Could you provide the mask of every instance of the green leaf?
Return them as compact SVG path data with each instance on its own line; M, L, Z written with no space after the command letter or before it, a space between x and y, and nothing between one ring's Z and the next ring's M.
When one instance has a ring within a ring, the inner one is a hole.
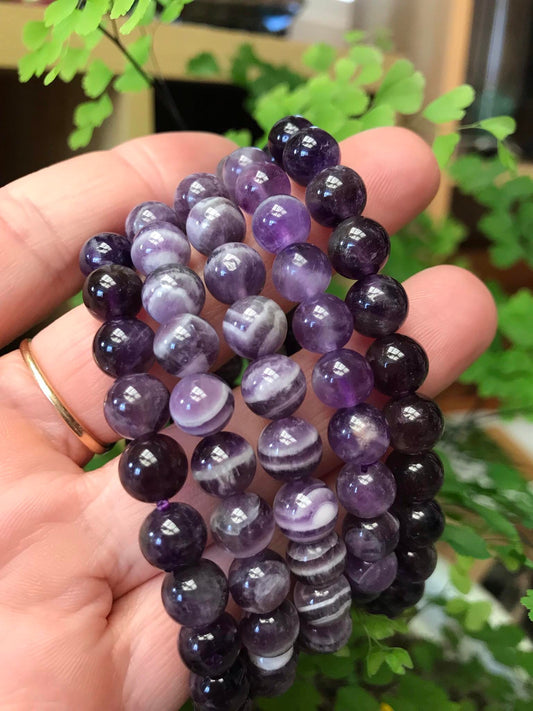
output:
M79 128L94 127L98 127L102 124L104 120L110 116L113 110L113 104L108 94L104 94L96 101L83 102L76 107L74 114L74 123Z
M104 16L107 12L110 4L109 0L86 0L85 4L78 14L78 18L75 29L78 34L82 36L90 34L96 30L100 24Z
M396 631L395 621L383 615L372 615L368 614L362 619L362 623L369 637L375 640L382 640L392 636Z
M73 79L77 72L81 70L86 64L90 55L90 51L84 48L72 47L68 47L65 53L60 60L59 65L59 75L64 82L69 82Z
M517 159L515 155L502 142L498 142L497 151L498 157L502 165L508 170L512 173L515 173L517 169Z
M499 327L503 334L514 343L533 349L533 329L528 328L524 328L524 324L530 323L533 312L533 293L528 289L523 288L510 297L505 305L500 308L498 316L499 318Z
M122 75L118 76L113 83L114 89L120 92L136 92L144 90L150 86L149 82L138 71L134 66L130 64Z
M524 597L520 599L521 604L525 606L528 611L529 620L533 621L533 589L529 589Z
M476 194L482 189L492 185L496 177L502 174L504 167L496 160L488 160L474 154L468 154L463 156L458 157L450 167L449 171L451 175L456 181L461 191L467 194Z
M464 598L456 597L450 599L446 601L445 608L446 612L452 616L456 616L461 615L465 613L468 607L468 602Z
M125 35L131 33L139 24L148 10L151 2L155 0L137 0L137 3L129 18L120 28L120 32Z
M49 85L56 79L58 75L60 70L60 66L55 66L46 74L44 79L43 82L45 86Z
M305 65L316 71L320 72L328 70L334 61L336 55L336 51L334 47L325 43L317 43L310 46L302 55L302 60Z
M367 673L369 677L373 677L378 671L386 659L387 655L386 651L379 649L370 652L366 660L366 667Z
M344 122L340 128L335 132L335 136L338 141L344 140L362 131L362 122L358 119L349 119ZM345 293L343 297L344 299Z
M230 130L225 133L225 137L237 144L237 146L244 147L252 145L252 137L251 132L247 129L241 129L239 130Z
M373 107L362 116L360 118L362 126L362 130L366 130L379 127L388 126L393 126L395 123L395 111L389 106L383 105Z
M470 85L464 84L449 91L436 99L426 106L422 114L425 118L434 123L446 123L452 121L458 121L462 119L466 112L466 108L470 106L474 100L475 96L475 91Z
M127 46L128 52L137 63L141 66L145 64L149 57L152 44L152 38L150 35L146 35L139 38L135 41Z
M487 131L500 141L503 140L516 131L516 123L515 119L509 116L498 116L479 121L479 127Z
M489 618L492 608L491 602L486 601L477 601L469 603L464 620L465 628L469 631L475 632L482 629L486 624Z
M440 168L443 169L448 163L455 149L459 142L460 138L459 133L450 133L445 135L439 135L435 137L432 147Z
M91 63L82 79L82 86L86 95L91 98L96 98L101 95L108 85L113 76L113 72L101 59L95 59Z
M472 584L471 580L468 574L473 563L473 559L468 557L458 556L456 563L450 567L450 580L457 590L465 595L470 591Z
M442 539L451 545L457 553L461 555L470 556L477 559L485 559L490 558L490 554L487 548L485 541L471 528L465 525L453 525L448 523L443 534Z
M392 647L387 651L386 662L390 669L396 674L401 675L405 674L405 668L413 669L413 662L407 650L400 647Z
M218 63L214 55L210 52L201 52L188 60L186 70L188 74L200 76L215 76L221 73L220 65Z
M330 679L346 679L354 672L354 661L349 657L338 657L335 655L325 655L321 660L320 669L322 673Z
M111 19L116 19L123 16L127 14L134 4L135 0L113 0L110 16Z
M54 0L46 9L44 15L44 22L47 27L58 24L60 22L76 10L78 0Z
M47 38L50 29L45 25L44 21L28 21L23 28L23 44L30 50L35 50L40 48Z
M375 96L375 105L387 105L394 110L404 114L416 113L420 108L423 98L425 80L422 74L414 70L413 64L408 60L402 59L396 61L388 71Z
M86 146L89 144L92 137L93 131L93 126L87 126L82 128L78 128L71 132L68 138L68 145L73 151Z
M343 118L347 115L351 117L357 116L363 113L366 109L370 100L368 94L360 88L354 85L343 86L341 91L336 94L333 100L336 107L341 110L344 114Z
M36 73L38 62L38 56L33 52L22 56L18 62L18 77L20 82L24 83L30 80Z
M193 1L191 0L171 0L167 5L163 11L160 16L160 20L165 23L170 23L176 20L181 14L185 5Z
M366 36L366 32L362 30L352 30L347 32L343 35L343 39L350 44L356 44L362 41Z
M380 706L378 701L367 691L358 686L351 684L349 686L341 687L337 693L334 707L334 711L364 711L379 711Z
M350 50L349 55L351 59L355 61L360 70L357 75L355 80L357 84L369 84L375 82L380 79L383 73L383 54L378 48L370 46L363 45L354 47Z
M349 82L354 74L357 67L356 63L348 57L342 57L335 62L334 69L336 79L340 82L345 83Z

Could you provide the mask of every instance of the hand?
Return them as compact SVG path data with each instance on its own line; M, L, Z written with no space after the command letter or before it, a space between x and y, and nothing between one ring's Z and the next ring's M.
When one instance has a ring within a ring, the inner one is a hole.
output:
M80 469L90 455L47 402L16 350L0 358L0 433L2 444L0 516L0 631L0 707L5 711L38 711L48 709L90 711L168 711L177 709L188 696L187 673L177 656L176 641L178 627L164 612L160 597L161 573L145 562L137 546L138 528L151 507L130 498L119 485L116 461L88 474ZM126 215L137 202L155 198L171 204L173 191L181 178L194 171L213 171L219 159L234 148L226 139L203 134L166 134L131 141L111 151L83 155L24 178L0 190L0 261L3 270L0 285L0 344L6 345L80 288L82 280L77 264L79 248L87 238L102 230L122 231ZM410 315L401 330L421 342L430 357L430 371L422 391L433 397L449 384L491 343L496 323L494 304L485 286L469 272L452 266L438 266L418 274L404 283L410 299ZM428 205L438 186L438 170L429 148L415 135L403 129L385 128L363 133L343 142L343 162L359 171L367 184L369 199L365 214L381 222L392 235ZM102 402L112 381L93 362L91 343L99 324L80 306L61 317L36 335L31 346L37 360L74 415L101 441L112 441L115 437L104 420ZM264 422L247 410L237 392L235 414L229 428L255 442ZM194 504L207 519L216 502L189 480L177 498ZM309 394L300 411L325 435L330 411ZM271 500L277 484L259 471L252 488ZM319 475L332 478L339 463L326 445ZM225 307L208 298L204 316L219 327ZM309 374L316 356L302 352L295 357ZM190 453L196 442L171 429ZM213 548L207 553L225 566L229 557ZM327 231L315 228L312 241L324 245ZM202 255L195 254L193 266L201 271ZM354 336L350 347L362 346L363 340ZM274 293L268 280L265 295Z

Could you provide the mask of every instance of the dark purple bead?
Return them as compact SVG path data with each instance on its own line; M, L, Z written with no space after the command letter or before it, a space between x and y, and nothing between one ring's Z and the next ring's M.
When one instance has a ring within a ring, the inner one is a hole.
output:
M370 465L362 466L351 463L345 464L338 475L336 485L339 502L347 511L360 518L373 518L386 512L394 502L396 491L396 485L394 477L390 471L382 462L377 461Z
M119 377L108 391L104 404L104 411L105 419L113 430L126 439L135 439L145 434L154 433L163 428L169 418L169 393L164 384L154 376L147 374L133 374Z
M171 571L184 566L191 566L199 561L205 548L207 537L207 531L205 523L199 513L192 507L183 503L169 502L163 509L156 508L145 518L139 533L139 543L142 554L153 566L167 571Z
M367 352L366 357L373 371L375 387L381 392L392 397L402 396L415 391L423 384L428 372L429 362L423 347L410 337L399 334L378 337L370 346Z
M311 219L308 211L304 204L296 198L288 195L281 195L268 198L260 204L254 213L252 220L252 232L257 242L264 250L276 254L292 244L306 242L310 232L311 224Z
M232 553L235 558L247 558L257 554L269 545L273 535L275 525L272 509L266 501L254 493L244 492L222 499L211 515L210 525L215 541L224 548Z
M444 422L442 414L437 404L429 398L415 394L411 394L402 398L388 402L383 411L389 427L391 447L404 453L414 454L432 449L440 437L444 427Z
M310 585L298 582L294 586L293 599L302 623L310 623L316 625L329 625L341 618L351 609L351 590L347 579L342 575L335 580L325 585L319 586Z
M153 348L156 357L161 366L169 373L181 377L207 371L213 364L218 356L219 348L219 339L215 330L206 320L194 315L184 313L169 320L158 329L155 335Z
M96 363L102 371L113 377L118 377L129 374L149 371L154 361L153 346L154 333L148 325L136 319L117 319L105 322L98 330L93 341L93 353Z
M272 156L277 163L281 165L284 148L289 139L302 129L307 128L311 126L311 122L302 116L296 115L291 115L283 118L275 123L269 132L268 137L268 147Z
M336 652L346 645L351 635L352 629L352 621L350 613L348 612L330 624L322 624L302 623L299 640L304 650L313 653L318 653L323 654Z
M240 242L231 242L217 247L209 256L204 268L204 278L206 286L215 299L223 303L230 304L242 298L260 293L264 286L266 278L266 269L262 259L258 252L249 246Z
M298 655L292 647L288 651L276 658L258 657L255 655L250 655L250 660L248 664L248 672L250 683L250 693L252 697L267 697L269 698L279 696L287 692L292 686L296 678Z
M365 185L360 175L350 168L342 165L337 165L327 168L318 173L309 183L306 188L305 197L306 204L313 219L320 224L327 227L334 227L347 218L361 214L366 204L367 196Z
M259 205L269 197L280 195L290 195L291 191L290 180L284 171L276 163L253 163L242 170L235 184L235 198L238 205L247 213L253 214Z
M383 558L374 562L364 561L351 555L347 555L346 569L345 573L350 583L352 589L352 593L357 596L368 595L377 595L389 587L396 577L398 568L397 556L393 551Z
M163 604L169 616L182 625L190 627L201 627L211 624L223 613L227 603L229 593L226 577L220 567L210 560L202 558L196 564L183 567L165 575L162 586L162 596Z
M191 250L190 244L184 232L174 224L167 222L154 222L141 229L137 234L131 246L131 257L136 268L143 274L147 275L160 267L172 264L186 265L190 262Z
M313 352L323 353L341 348L347 343L353 332L353 322L349 309L342 300L332 294L320 294L312 299L301 303L294 312L292 327L295 338L302 347Z
M340 150L339 145L332 135L314 125L295 133L287 142L283 151L282 161L283 167L291 178L300 185L307 185L317 173L328 167L338 165L340 158Z
M104 321L120 318L126 319L135 317L142 307L141 296L142 283L139 277L132 269L121 265L109 264L97 269L89 274L83 285L83 302L92 315L99 320Z
M386 464L395 476L398 500L406 502L429 500L437 494L443 484L444 474L442 462L435 452L430 451L412 455L394 451L389 455Z
M179 183L175 193L174 204L174 208L177 218L177 224L181 229L185 228L188 215L191 210L198 202L211 197L227 197L227 192L222 182L215 176L209 173L201 172L190 174Z
M355 330L363 335L371 337L377 337L391 334L401 326L407 317L408 309L408 302L407 295L402 285L391 277L376 274L367 276L360 279L350 288L346 296L346 303L352 315Z
M137 205L131 210L126 219L125 226L126 236L132 241L141 229L152 223L159 222L167 222L173 224L178 225L177 217L173 209L164 203L157 201L147 201Z
M308 476L314 472L322 459L323 445L318 431L312 424L301 418L293 417L286 417L272 422L264 428L259 437L257 444L257 450L259 461L267 473L274 478L283 481L290 481Z
M280 606L287 596L290 586L290 573L286 563L281 556L270 549L266 549L251 557L240 559L235 559L231 565L228 576L229 585L231 594L236 603L245 611L260 614L269 612Z
M398 579L405 582L421 582L429 578L434 571L436 567L438 557L436 549L433 545L423 547L407 549L401 547L397 549L396 553L398 560Z
M346 555L346 549L344 541L333 531L319 540L311 543L298 543L290 540L285 556L290 570L297 579L307 584L320 586L325 585L333 581L341 575L344 570Z
M253 412L268 419L279 419L287 417L300 407L305 397L307 388L305 375L299 365L292 359L280 354L271 354L258 359L249 365L242 376L241 391L244 401Z
M186 480L188 469L188 463L184 450L177 441L164 434L154 434L141 437L129 443L121 455L119 461L119 475L121 483L127 492L136 499L147 502L155 502L172 498L182 487Z
M399 505L394 508L394 512L400 523L400 539L402 547L407 548L411 547L415 548L420 547L424 547L432 544L440 538L444 530L445 524L445 517L438 503L434 500L414 503L411 506Z
M222 176L225 187L232 199L235 197L235 189L237 180L242 171L254 163L260 163L269 164L267 156L261 149L253 147L242 147L235 150L227 156L222 169Z
M158 268L149 274L144 283L142 290L142 300L144 308L153 319L160 323L164 323L181 314L199 314L204 306L206 295L205 288L202 281L196 273L189 267L177 264L171 264Z
M252 481L256 470L256 459L254 451L250 444L242 437L231 432L224 431L206 437L196 446L191 459L191 471L194 478L205 492L215 496L226 497L244 491Z
M232 391L222 379L214 375L201 373L186 376L174 387L170 399L170 411L175 424L188 434L203 437L214 434L222 430L232 417L234 409L234 399Z
M115 264L133 268L130 252L131 245L129 240L124 236L116 233L108 232L102 232L92 237L84 243L80 251L79 258L79 264L81 272L86 276L99 267L111 264Z
M387 424L382 414L377 408L364 402L351 408L338 409L331 418L328 427L328 440L334 452L345 462L351 462L361 465L369 465L381 458L389 446L389 434Z
M322 402L330 407L340 408L351 407L363 402L372 392L374 381L372 371L366 359L358 353L349 349L338 349L324 354L315 364L312 375L312 386L316 395Z
M239 657L231 667L220 676L215 676L191 674L189 684L191 696L196 705L203 711L239 711L247 699L250 688L246 667Z
M290 245L277 254L272 267L272 277L274 285L279 293L289 300L299 302L309 300L324 292L330 283L332 270L329 261L324 253L316 246L304 242Z
M288 651L297 639L300 625L297 610L290 601L284 600L278 608L267 613L250 613L244 616L240 624L240 629L242 642L250 654L256 655L260 657L276 657Z
M240 637L235 619L229 613L225 612L207 627L182 627L178 637L178 648L182 661L194 673L200 675L208 675L217 677L225 673L233 664L239 655L241 648Z
M380 224L371 219L359 215L350 217L339 224L331 234L328 245L328 255L334 269L340 274L351 279L360 279L365 276L377 273L384 265L389 257L390 249L390 240L387 232Z
M307 479L299 479L283 485L278 491L275 498L273 507L275 520L282 533L292 541L308 543L321 540L335 528L338 514L338 505L336 497L323 481L316 479L309 478Z
M242 242L246 234L246 222L240 209L229 200L223 197L211 197L197 203L190 211L186 224L187 235L192 245L200 252L205 255L209 255L218 247L225 243Z
M369 612L376 614L384 614L390 617L396 617L401 614L404 610L416 604L423 597L425 586L423 582L411 583L404 583L396 579L389 588L382 593L377 599L369 604L367 608Z
M235 353L245 358L252 359L273 353L281 347L287 334L287 322L285 314L278 304L271 299L261 296L249 296L235 302L226 312L223 322L223 333L227 343Z
M373 562L383 559L395 549L399 541L400 527L398 520L389 512L372 519L360 519L348 513L343 522L343 535L348 553L364 561Z

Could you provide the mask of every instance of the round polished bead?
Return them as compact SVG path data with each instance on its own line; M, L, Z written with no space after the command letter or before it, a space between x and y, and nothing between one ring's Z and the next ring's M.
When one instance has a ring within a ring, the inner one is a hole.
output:
M172 224L178 225L178 219L173 209L164 203L157 201L147 201L139 204L131 210L126 219L125 226L126 236L132 241L141 229L152 223L159 222L168 222Z
M102 232L92 237L84 243L80 251L79 258L79 266L82 273L86 276L99 267L111 264L115 264L133 268L130 252L131 244L127 237L116 233L108 232Z
M351 609L351 589L347 579L342 575L332 582L319 587L298 582L295 585L293 595L294 602L303 623L310 623L318 626L331 624L343 616Z
M306 242L310 232L311 224L311 218L305 205L296 198L288 195L281 195L268 198L259 205L254 213L252 220L252 232L258 244L266 251L277 254L287 247L293 244Z
M384 275L375 274L360 278L348 291L345 301L352 315L355 330L363 335L375 338L391 334L399 328L405 320L408 312L408 301L406 293L402 285L392 278Z
M428 372L429 362L423 347L410 337L399 334L378 337L370 346L367 352L366 357L373 371L375 387L381 392L392 397L402 396L415 391L423 384Z
M406 549L399 547L396 552L398 560L398 578L403 581L408 582L421 582L430 577L436 568L438 556L435 548L432 544L424 547Z
M307 185L315 175L324 169L338 164L340 159L340 150L339 145L332 135L314 125L295 133L287 142L283 151L282 159L283 167L290 177L300 185Z
M234 399L231 389L222 379L214 375L204 373L185 376L174 388L170 397L170 412L175 423L179 427L187 434L203 437L213 434L222 430L231 418L234 410Z
M214 328L206 321L195 315L185 313L170 319L157 330L154 339L154 353L161 366L169 373L181 377L207 371L216 360L219 349L219 338Z
M283 654L273 658L262 657L255 655L249 655L250 661L248 665L248 672L250 683L250 693L252 697L274 697L282 695L292 687L296 678L298 655L292 647Z
M299 581L310 585L321 586L332 582L339 577L344 570L346 555L346 549L344 541L333 531L319 540L311 543L298 543L290 540L286 554L286 559L290 570Z
M266 613L250 613L244 616L240 624L241 640L249 653L262 657L276 657L286 652L292 647L298 636L300 624L297 610L289 600L285 600L275 609Z
M226 577L220 567L210 560L201 558L196 564L183 567L165 575L162 586L162 596L163 604L168 614L177 622L188 627L201 627L211 624L223 613L227 603L229 593Z
M386 512L394 502L396 493L396 485L394 477L390 471L383 463L377 461L372 464L363 466L351 463L344 465L338 475L336 485L339 502L347 511L360 518L373 518Z
M428 398L416 394L412 394L399 399L389 401L384 409L384 414L387 421L390 433L390 443L393 448L403 453L414 454L429 450L436 444L442 433L444 426L443 416L437 404Z
M425 547L437 541L443 533L445 525L445 517L438 503L434 500L414 503L410 506L403 505L395 507L394 511L400 523L400 538L402 547Z
M331 418L328 427L328 440L333 450L343 461L363 465L369 465L381 458L389 446L389 434L387 424L383 415L378 409L364 402L351 408L344 408L337 410Z
M106 321L98 330L93 341L93 353L96 363L102 371L113 377L148 371L154 362L153 345L154 333L148 325L136 319L118 319L110 321Z
M313 542L322 539L334 529L338 514L338 505L336 497L323 481L316 479L309 478L288 483L280 488L276 495L273 506L275 521L284 535L292 541L301 542Z
M254 451L250 444L242 437L231 432L224 431L216 433L202 439L195 449L191 459L191 471L194 478L203 490L212 495L223 498L244 491L252 481L256 470L256 459Z
M281 164L284 148L289 139L302 129L307 128L311 126L311 122L302 116L296 115L291 115L283 118L276 122L270 130L268 136L268 147L272 156L278 164Z
M117 379L107 393L104 404L104 411L105 419L113 430L126 439L135 439L143 435L157 432L166 424L169 418L169 393L164 384L154 376L142 373L123 376Z
M292 327L295 338L302 347L313 352L322 353L341 348L347 343L353 332L353 321L349 309L342 300L332 294L321 294L300 304L293 315Z
M153 434L143 436L129 443L121 455L119 461L119 476L122 485L129 494L139 500L147 502L155 502L173 497L182 487L186 480L188 469L188 463L184 450L177 441L164 434Z
M322 459L323 445L317 429L310 423L303 419L295 417L287 417L272 422L264 428L259 437L257 444L257 450L259 461L267 473L275 479L289 482L293 480L308 476L314 472Z
M395 549L399 540L400 525L397 519L391 513L387 512L381 516L370 519L360 519L348 513L343 522L343 534L348 554L367 562L373 562L383 559Z
M243 241L246 233L246 223L242 212L229 200L223 197L212 197L200 201L191 209L187 218L186 227L187 235L192 245L200 252L205 255L209 255L219 246L226 243Z
M183 663L194 673L200 675L208 675L217 677L225 673L233 664L239 655L241 648L240 637L236 621L229 613L225 612L208 626L198 628L182 627L178 637L178 649Z
M272 278L275 287L280 294L289 300L299 302L311 299L324 292L330 283L332 270L329 261L324 253L316 246L303 242L290 245L277 254L272 267Z
M272 508L260 497L256 493L244 492L223 499L211 515L210 525L215 541L231 553L236 558L247 558L258 553L268 546L272 538L275 526Z
M131 256L133 263L139 272L146 275L161 267L171 264L187 265L190 261L191 251L190 244L184 232L175 225L168 222L154 222L141 229L137 234L131 246Z
M91 272L84 282L83 289L83 303L95 318L104 321L120 318L126 319L135 317L142 307L141 296L142 283L138 275L131 269L122 265L108 264Z
M279 349L284 342L287 332L287 321L284 312L273 300L260 296L249 296L235 302L226 312L223 322L223 334L230 348L237 354L245 358L255 359L261 356L273 353Z
M398 569L398 563L396 554L392 552L381 559L373 562L365 561L350 555L347 556L346 568L345 573L352 589L356 596L367 595L376 595L384 591L389 587L396 577Z
M374 601L367 606L367 610L374 614L383 614L389 617L397 617L405 610L414 605L423 597L425 586L423 582L411 583L406 583L398 579Z
M316 395L322 402L330 407L343 408L355 406L367 399L372 391L374 382L372 370L366 359L358 353L350 349L338 349L324 354L315 364L312 375L312 386Z
M350 217L339 224L331 234L328 245L328 255L334 269L340 274L351 279L360 279L365 276L377 273L383 267L387 260L390 252L390 239L387 232L380 224L369 218L360 215Z
M247 213L253 214L261 202L269 197L280 195L291 195L291 185L288 176L276 163L261 162L263 163L253 163L242 170L235 183L235 198L238 205Z
M164 323L181 314L199 314L205 304L205 288L201 280L193 270L186 266L172 264L157 268L146 278L142 290L142 300L144 308L153 319L160 323Z
M363 180L353 169L342 165L336 165L324 169L314 176L307 186L305 194L305 201L312 218L321 225L328 227L334 227L347 218L361 214L366 204L367 194Z
M227 156L222 169L223 182L231 197L234 198L235 194L236 183L242 172L252 164L269 164L268 156L260 149L253 147L242 147L235 150Z
M241 711L242 705L246 702L250 688L246 668L241 659L237 659L231 667L220 676L202 675L191 674L189 684L190 691L192 699L201 711Z
M182 566L189 566L198 562L205 548L207 537L207 531L206 526L200 514L193 508L187 504L175 502L168 502L162 506L153 510L144 520L139 533L139 544L141 552L151 565L170 572Z
M188 215L191 210L198 202L211 197L227 197L227 192L222 182L213 174L202 172L198 172L188 176L181 181L176 189L174 201L174 208L177 218L177 224L181 229L185 229Z
M204 278L207 289L220 302L230 304L242 298L260 293L264 286L266 278L266 268L258 252L249 246L240 242L231 242L218 246L209 256L204 268Z
M297 363L284 355L273 354L259 358L248 366L242 378L241 391L244 401L253 412L263 417L270 419L284 418L292 414L303 402L307 390L305 374Z
M287 596L290 586L290 574L287 565L281 556L270 549L266 549L251 557L240 559L235 559L231 565L228 576L229 585L231 594L236 603L245 611L261 614L269 612L280 606Z
M330 624L325 624L319 625L311 623L302 623L300 634L300 642L305 650L311 652L324 654L338 651L347 644L352 632L352 621L350 613L346 612L344 615Z
M424 501L433 498L441 488L444 478L444 471L442 463L436 453L430 451L411 455L393 451L387 459L386 463L396 479L397 497L402 502Z

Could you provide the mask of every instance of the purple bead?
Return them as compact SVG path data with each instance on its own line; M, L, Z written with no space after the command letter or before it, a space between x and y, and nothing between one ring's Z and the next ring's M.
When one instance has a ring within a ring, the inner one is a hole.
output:
M272 538L275 524L271 507L257 494L249 492L244 492L223 499L212 513L210 521L211 531L216 542L230 552L236 558L247 558L256 554L268 546Z
M241 385L241 391L244 401L251 410L262 417L273 419L285 418L299 408L305 397L307 388L305 375L299 365L294 361L286 356L278 354L273 354L259 358L248 366L243 375Z
M328 438L331 448L343 461L361 465L368 465L377 461L386 451L389 445L389 434L387 424L383 415L378 409L364 402L351 408L338 409L331 418L328 427Z
M353 332L353 323L349 309L342 300L332 294L320 294L320 295L299 305L294 313L292 327L295 338L302 347L313 352L323 353L341 348L347 343Z
M367 595L373 595L381 593L389 587L395 579L398 568L397 556L393 552L381 559L373 562L365 561L350 555L347 558L345 573L351 586L353 592L356 596Z
M93 353L96 363L102 371L113 377L149 371L154 361L153 348L154 333L148 325L136 319L118 319L110 321L106 321L98 330L93 341Z
M359 215L350 217L339 224L331 234L328 245L328 255L334 269L340 274L351 279L359 279L365 276L377 273L384 265L389 257L390 249L390 240L387 232L380 224L371 219Z
M146 201L137 205L131 210L126 219L125 226L126 236L132 241L141 229L152 223L159 222L168 222L175 225L178 225L177 217L173 209L164 203L157 201Z
M408 502L429 500L437 494L443 484L444 472L442 462L435 452L427 452L411 455L393 451L385 462L393 474L396 481L398 500Z
M159 267L146 278L142 290L142 300L144 308L151 317L158 322L164 324L180 314L199 314L204 306L206 294L204 285L196 273L190 267L175 264Z
M247 213L253 214L259 205L268 197L280 195L290 195L291 191L290 180L284 171L274 163L264 163L254 163L243 169L235 184L235 198L238 205Z
M324 537L317 541L309 543L298 543L290 540L286 554L286 559L290 570L299 581L310 585L321 586L332 582L340 576L344 570L346 555L346 549L344 541L333 531Z
M428 373L429 363L427 356L421 345L409 337L401 334L393 334L377 338L370 346L366 355L374 374L375 387L381 392L392 397L398 397L415 391L422 385Z
M438 503L434 500L420 502L415 502L411 506L399 505L395 507L394 512L400 522L400 539L402 547L407 548L425 547L432 544L440 538L444 530L445 524L445 517Z
M209 255L218 247L225 243L242 242L246 234L246 223L242 212L229 200L223 197L212 197L201 201L192 207L187 218L186 227L187 235L192 245L200 252L205 255Z
M314 176L324 169L338 164L340 159L340 148L335 138L325 131L315 126L310 126L294 134L287 142L283 151L282 161L284 169L293 180L299 184L306 186Z
M396 617L401 614L404 610L413 606L423 597L425 586L423 582L415 583L405 583L397 579L386 591L380 595L378 599L372 602L367 606L367 610L373 614L383 614L389 617Z
M179 183L175 193L174 204L174 208L177 218L177 224L181 229L185 228L188 215L190 211L198 202L211 197L227 197L227 192L222 182L215 176L209 173L201 172L190 174Z
M254 213L252 220L252 232L258 244L266 251L277 254L287 247L293 244L306 242L310 233L311 219L308 211L304 204L296 198L287 195L269 197L261 203Z
M231 389L222 379L214 375L204 373L185 376L173 389L170 398L170 411L175 424L188 434L203 437L213 434L222 430L231 418L234 410L234 399Z
M200 514L192 507L184 503L170 502L162 510L155 508L144 520L139 533L139 543L142 554L152 565L167 571L171 571L183 566L188 566L198 563L205 548L207 537L207 531L206 526Z
M253 163L265 164L269 163L267 156L261 149L253 147L242 147L235 150L227 156L222 169L222 176L225 187L231 198L235 198L235 191L237 179L243 171Z
M296 678L298 654L294 652L294 648L290 648L287 652L274 658L249 655L248 672L250 683L250 693L252 697L275 697L286 693L293 685Z
M231 667L220 676L201 676L191 673L189 684L190 692L196 708L206 711L241 711L241 707L246 701L249 693L250 687L245 666L241 659L237 659Z
M181 489L186 480L188 469L188 462L184 451L180 444L169 436L162 434L151 434L139 438L129 443L121 455L119 461L119 475L121 483L127 492L136 499L147 502L155 502L172 498Z
M281 165L284 148L289 139L302 129L307 128L311 126L311 122L302 116L296 115L291 115L283 118L275 123L269 132L268 137L268 147L272 156L277 163Z
M312 375L312 386L316 395L322 402L330 407L340 408L351 407L365 401L372 391L374 379L371 368L365 358L358 353L350 349L339 349L324 354L315 364Z
M361 466L350 463L345 465L339 473L336 484L339 503L349 512L360 518L373 518L386 512L394 502L396 493L396 485L394 477L390 471L382 462L377 461L367 466Z
M213 623L224 611L228 598L228 586L226 577L220 567L210 560L201 558L196 564L180 568L164 576L162 587L162 598L164 607L171 618L183 625L190 627L201 627Z
M343 534L348 554L365 561L374 562L382 559L389 555L398 545L400 526L398 520L389 512L372 519L360 519L348 513L343 522Z
M401 326L407 317L408 309L408 302L407 295L402 285L391 277L376 274L367 276L360 279L350 288L346 296L346 303L352 315L355 330L363 335L371 337L377 337L391 334Z
M273 507L275 520L281 531L292 541L307 543L317 541L324 537L334 529L338 514L338 504L334 494L322 480L310 479L297 480L283 485L276 494Z
M300 624L298 614L293 604L286 599L278 608L267 613L250 613L244 616L240 624L241 639L248 652L259 657L276 657L286 652L292 647L298 636Z
M229 585L231 594L236 603L245 611L261 614L270 612L279 606L286 598L290 588L290 572L282 557L270 549L266 549L254 556L242 559L235 559L231 565L228 576Z
M116 264L132 268L133 266L130 251L131 245L129 240L125 236L110 232L102 232L92 237L84 243L80 251L79 258L79 266L82 273L86 276L99 267L111 264Z
M175 225L168 222L154 222L141 229L137 234L131 246L131 258L138 271L146 275L161 267L171 264L187 265L190 261L191 247L184 232Z
M209 323L197 316L189 314L181 314L163 324L157 331L154 340L154 352L158 361L167 372L180 377L207 371L216 360L219 348L219 341L217 333Z
M328 227L334 227L347 218L361 214L366 204L367 196L365 185L360 175L350 168L342 165L336 165L324 169L314 177L307 186L305 194L305 201L312 218L321 225Z
M390 443L393 448L407 454L414 454L429 450L436 444L442 433L444 426L443 416L437 404L428 398L418 395L412 394L399 399L389 401L384 408L384 413L390 432Z
M244 491L252 481L256 470L256 459L254 451L250 444L242 437L231 432L224 431L206 437L196 446L191 459L191 471L194 478L201 488L209 494L220 497L227 497Z
M320 625L309 623L302 623L300 634L300 642L305 650L312 653L318 653L322 654L331 653L338 651L347 644L352 632L352 621L350 613L348 612L330 624Z
M166 424L169 418L169 394L167 389L161 381L149 374L133 374L119 377L108 391L104 404L104 411L105 419L113 430L126 439L135 439L143 435L157 432Z
M206 286L215 299L223 303L230 304L239 299L260 293L264 286L266 278L266 270L262 259L258 252L249 246L240 242L231 242L217 247L209 256L204 268L204 278Z
M132 269L121 265L109 264L97 269L89 274L83 285L83 303L95 318L104 321L120 318L134 318L141 309L141 295L142 283L139 277Z
M351 608L351 590L347 579L342 574L335 581L319 587L296 582L293 594L294 603L298 611L302 623L310 623L317 626L328 625L333 623L343 617Z
M249 359L255 359L261 356L273 353L279 349L284 342L287 332L287 321L284 312L273 300L260 296L249 296L235 302L226 312L223 322L223 334L230 348L237 354Z
M318 431L312 424L301 418L293 417L286 417L272 422L264 428L258 439L257 450L259 461L267 473L276 479L288 482L297 479L308 476L314 472L322 459L323 445Z
M194 673L200 675L209 675L217 677L225 673L233 664L239 655L241 648L240 638L236 621L229 613L225 612L207 627L182 627L178 637L178 648L182 661Z
M277 254L272 267L272 278L275 287L280 294L289 300L299 302L311 299L325 291L331 281L331 266L325 254L316 246L304 242L290 245Z
M408 582L422 582L431 576L436 567L438 557L436 549L432 544L424 547L412 548L405 549L401 547L397 549L396 553L398 561L398 578L403 581Z

